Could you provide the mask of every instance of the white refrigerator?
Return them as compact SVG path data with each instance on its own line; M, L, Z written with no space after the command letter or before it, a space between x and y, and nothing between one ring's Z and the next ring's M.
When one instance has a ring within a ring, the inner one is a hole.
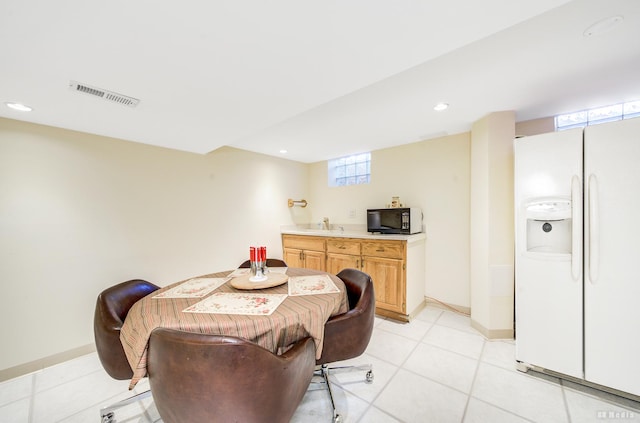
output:
M636 396L640 396L640 118L636 118L570 130L521 138L514 140L515 162L515 274L516 358L520 370L531 368L565 375Z

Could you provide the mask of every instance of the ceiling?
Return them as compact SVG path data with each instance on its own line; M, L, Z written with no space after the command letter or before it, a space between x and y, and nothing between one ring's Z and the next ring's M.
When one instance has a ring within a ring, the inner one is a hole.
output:
M640 99L640 0L399 0L334 0L312 1L288 0L192 0L187 2L139 1L36 0L32 1L3 1L0 5L0 116L9 118L203 154L225 145L307 163L468 131L473 122L494 111L515 110L517 122L597 106ZM69 89L70 80L140 100L135 108ZM590 25L616 14L625 18L615 28L590 36L582 35ZM34 108L31 112L19 112L3 106L5 102L21 102ZM432 107L440 101L451 104L448 110L436 113Z

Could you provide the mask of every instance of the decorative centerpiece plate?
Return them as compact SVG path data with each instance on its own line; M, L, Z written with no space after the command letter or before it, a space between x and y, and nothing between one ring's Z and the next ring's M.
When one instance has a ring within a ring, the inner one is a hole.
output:
M281 273L267 273L267 279L263 281L255 282L250 280L251 274L238 276L233 278L229 283L233 287L237 289L246 290L251 290L268 288L280 285L286 283L289 277L285 274Z

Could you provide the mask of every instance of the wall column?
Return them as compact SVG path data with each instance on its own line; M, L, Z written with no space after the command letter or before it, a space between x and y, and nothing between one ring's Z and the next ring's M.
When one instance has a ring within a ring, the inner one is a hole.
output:
M515 136L515 113L510 111L492 113L473 124L471 136L471 167L470 200L471 206L470 229L470 277L471 325L489 338L512 338L514 333L514 245L513 200L513 140Z

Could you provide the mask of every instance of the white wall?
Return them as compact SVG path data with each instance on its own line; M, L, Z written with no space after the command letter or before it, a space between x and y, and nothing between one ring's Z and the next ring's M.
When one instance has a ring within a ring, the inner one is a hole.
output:
M470 133L465 133L372 152L372 176L370 184L344 187L327 187L327 161L315 163L310 166L310 191L309 206L312 222L320 221L325 215L333 223L366 225L366 209L382 207L391 202L391 196L398 196L405 206L420 207L423 211L426 228L426 272L425 277L426 295L443 302L468 308L470 304L469 291L469 223ZM349 218L349 209L357 209L356 219Z
M286 199L307 196L308 165L224 147L207 155L198 155L0 118L0 280L3 288L0 297L0 337L3 341L0 371L91 344L93 340L93 312L97 294L106 287L131 278L143 278L161 285L198 275L232 268L248 257L248 246L254 242L267 246L269 257L281 257L280 225L294 223Z

